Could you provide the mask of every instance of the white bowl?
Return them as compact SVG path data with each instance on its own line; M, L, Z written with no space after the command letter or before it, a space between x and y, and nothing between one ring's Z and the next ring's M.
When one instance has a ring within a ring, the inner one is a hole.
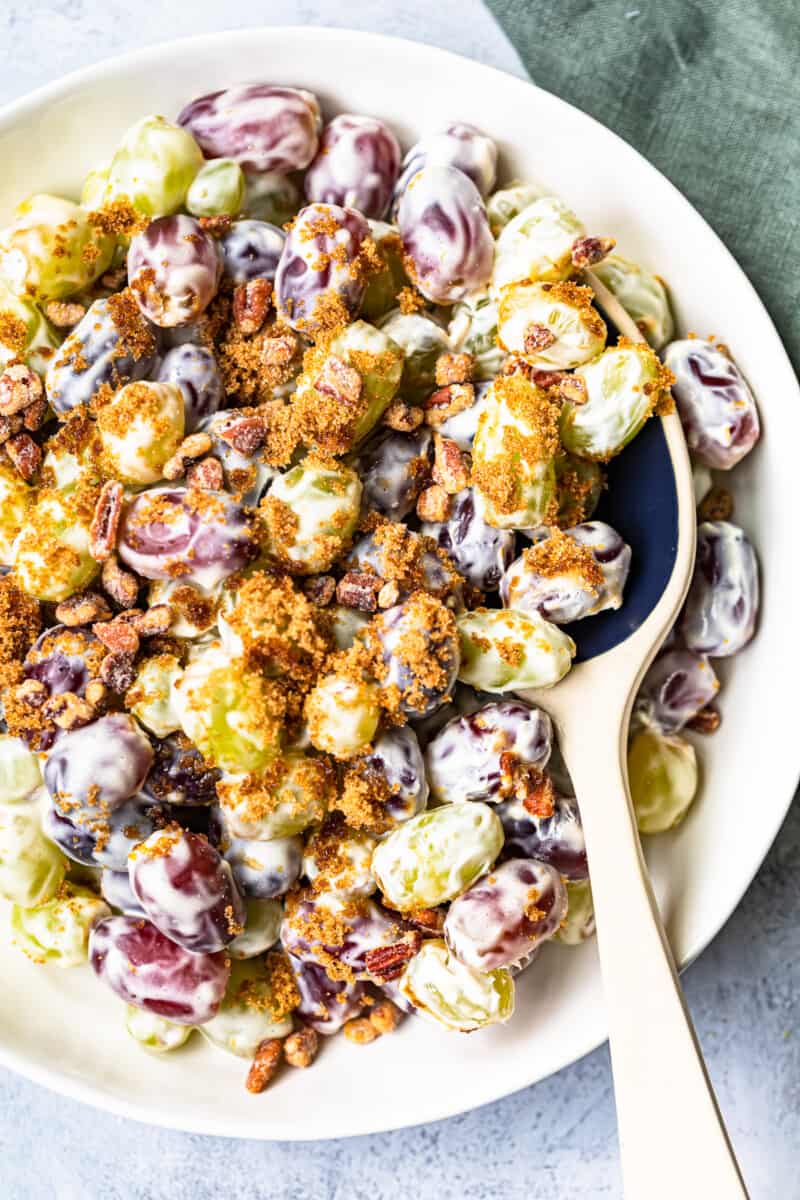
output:
M648 842L647 852L677 958L684 964L699 954L731 914L762 861L787 811L797 774L794 692L797 663L794 489L798 386L772 323L745 276L714 233L672 185L623 141L583 114L523 81L427 46L372 35L311 28L271 28L200 37L140 51L72 75L0 112L0 222L29 191L44 190L76 196L87 169L107 158L124 128L149 111L172 117L192 97L228 84L261 78L315 90L328 114L343 110L378 115L388 120L408 146L419 134L453 118L473 122L500 141L501 176L543 180L577 210L591 232L616 235L622 252L660 272L670 283L681 329L716 334L730 344L760 403L765 433L759 447L735 473L736 519L752 535L763 565L764 599L760 633L749 649L723 668L722 727L715 737L698 741L705 777L701 797L680 830ZM255 1099L242 1086L247 1064L207 1047L198 1036L175 1055L156 1060L141 1052L124 1031L122 1004L85 969L61 971L33 965L1 938L0 1061L42 1084L124 1116L204 1133L267 1139L309 1139L368 1133L443 1118L500 1097L557 1071L603 1042L606 1032L595 947L548 946L518 984L517 1010L510 1024L468 1037L442 1033L417 1019L365 1050L334 1038L310 1072L287 1071L275 1087Z

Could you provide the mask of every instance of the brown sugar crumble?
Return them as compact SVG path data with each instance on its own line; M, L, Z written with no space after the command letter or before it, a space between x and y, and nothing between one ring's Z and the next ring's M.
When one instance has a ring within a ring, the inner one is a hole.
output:
M525 569L546 578L572 577L593 594L597 594L604 582L603 572L590 548L581 544L553 525L549 530L549 536L525 549L522 556Z
M39 603L20 589L15 583L12 576L1 576L0 581L0 664L9 664L22 659L40 633L42 623Z

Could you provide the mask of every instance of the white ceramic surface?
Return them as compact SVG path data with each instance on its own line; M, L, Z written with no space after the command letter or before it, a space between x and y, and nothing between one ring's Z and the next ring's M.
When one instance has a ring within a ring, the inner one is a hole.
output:
M724 670L723 729L700 748L706 776L700 801L679 831L649 842L648 856L676 955L684 964L699 953L727 919L762 861L788 806L797 775L791 682L797 663L796 641L791 643L797 579L790 548L795 543L794 518L785 498L793 492L798 385L771 322L746 278L708 226L674 188L627 145L584 115L525 82L427 46L341 31L285 28L243 31L172 43L110 61L50 86L0 112L0 222L23 195L36 189L75 194L86 171L109 153L122 129L149 110L172 116L192 96L232 82L261 78L313 88L328 113L344 110L377 114L389 120L405 143L449 117L472 121L497 138L501 147L501 175L542 179L574 207L591 230L616 235L621 251L660 272L670 283L681 329L716 333L731 345L759 400L765 425L762 444L736 473L736 518L755 540L765 573L762 625L757 641ZM85 970L39 969L4 944L0 946L0 1061L44 1084L122 1115L200 1132L261 1138L306 1139L365 1133L449 1116L533 1083L585 1053L604 1039L602 994L594 948L546 947L535 967L520 979L516 1015L509 1025L466 1038L409 1021L401 1032L361 1051L338 1039L327 1045L312 1074L292 1072L256 1101L241 1086L246 1064L207 1048L198 1037L174 1057L150 1059L126 1037L120 1003Z

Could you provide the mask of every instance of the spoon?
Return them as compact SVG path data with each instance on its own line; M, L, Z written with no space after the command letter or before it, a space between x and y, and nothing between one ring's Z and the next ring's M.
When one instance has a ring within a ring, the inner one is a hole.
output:
M623 608L598 615L569 629L578 647L573 669L556 688L523 693L549 712L579 801L589 862L608 1023L624 1189L627 1200L746 1200L747 1192L709 1080L646 868L627 781L627 736L634 698L643 675L675 622L689 586L694 561L696 522L692 474L679 417L673 413L651 421L609 469L610 486L598 516L616 528L633 549L633 565ZM645 341L634 322L602 282L589 270L584 274L605 314L629 340Z

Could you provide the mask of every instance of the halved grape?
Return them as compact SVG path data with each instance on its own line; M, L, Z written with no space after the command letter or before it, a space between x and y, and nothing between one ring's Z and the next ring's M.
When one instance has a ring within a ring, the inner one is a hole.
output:
M16 903L11 913L11 926L14 944L36 963L68 967L79 966L86 962L88 955L88 941L91 928L99 920L112 915L109 907L95 892L66 880L53 898L34 907L25 908Z
M424 942L419 953L412 959L400 980L400 989L422 1016L447 1029L468 1032L508 1020L514 1012L514 981L506 967L485 972L476 970L463 964L451 953L443 939L429 939Z

